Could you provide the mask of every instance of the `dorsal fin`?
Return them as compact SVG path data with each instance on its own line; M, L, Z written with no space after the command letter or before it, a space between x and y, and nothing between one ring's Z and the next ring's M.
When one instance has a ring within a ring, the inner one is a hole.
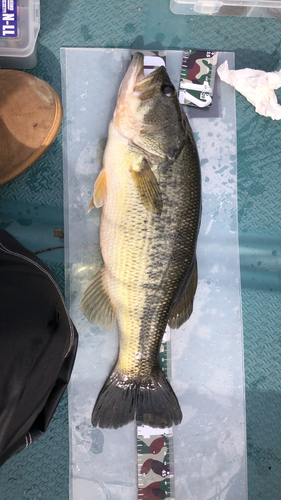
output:
M192 313L193 309L193 304L194 296L196 291L198 278L197 267L197 262L195 258L195 262L191 274L189 274L185 285L182 290L182 292L173 306L170 313L168 322L169 326L173 329L177 329L189 318Z

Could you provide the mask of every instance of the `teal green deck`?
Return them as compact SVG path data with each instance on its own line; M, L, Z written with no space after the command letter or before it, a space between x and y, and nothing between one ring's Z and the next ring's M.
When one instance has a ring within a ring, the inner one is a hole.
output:
M281 321L280 302L281 280L281 181L281 123L255 114L253 106L237 93L238 189L240 246L246 382L248 467L249 500L281 500L281 373ZM61 46L156 48L182 49L186 47L224 51L236 51L236 69L247 67L271 71L281 69L281 19L197 16L176 16L171 13L168 0L108 0L41 0L41 29L38 42L38 65L31 73L49 82L60 94L60 71L59 50ZM62 138L61 132L50 150L24 175L0 189L0 227L6 229L28 248L34 250L61 245L61 240L53 236L53 229L63 229ZM67 399L65 395L45 435L30 447L8 461L0 470L0 500L68 500L68 430ZM64 283L63 250L54 250L40 255L56 274L63 287Z

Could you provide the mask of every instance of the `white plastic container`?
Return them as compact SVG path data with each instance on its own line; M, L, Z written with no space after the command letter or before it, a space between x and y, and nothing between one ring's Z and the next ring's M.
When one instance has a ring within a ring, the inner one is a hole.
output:
M189 15L199 14L216 15L231 15L247 17L281 17L281 0L170 0L170 9L174 14Z
M30 69L37 65L37 49L36 44L40 26L40 0L1 0L0 5L0 68L25 69Z

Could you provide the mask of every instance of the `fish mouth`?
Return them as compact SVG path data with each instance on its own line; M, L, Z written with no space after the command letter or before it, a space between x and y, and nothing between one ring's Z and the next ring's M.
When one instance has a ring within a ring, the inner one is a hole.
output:
M154 95L162 84L163 81L166 75L166 69L162 66L158 67L153 71L147 75L144 75L144 69L143 62L144 58L142 53L136 53L133 59L131 64L133 63L136 55L136 63L138 71L134 87L134 93L139 95L139 98L142 100L148 99Z
M153 96L161 85L163 80L164 75L166 75L166 70L163 66L157 67L154 71L147 75L144 75L144 57L142 53L136 52L132 59L129 67L121 85L119 94L120 94L127 89L142 100L145 100Z

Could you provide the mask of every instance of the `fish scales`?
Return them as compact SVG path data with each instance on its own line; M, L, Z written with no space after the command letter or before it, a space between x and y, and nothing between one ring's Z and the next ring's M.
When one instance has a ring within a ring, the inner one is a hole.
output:
M165 70L157 71L156 88L153 81L141 80L141 103L136 107L141 116L140 124L134 125L134 120L126 115L131 104L126 92L142 61L142 55L136 54L131 65L134 69L123 80L114 117L109 127L109 135L104 155L100 190L98 178L95 187L94 199L97 206L102 205L100 232L100 242L104 264L100 272L101 288L104 298L97 297L97 278L86 290L81 302L81 307L86 316L98 324L97 305L106 304L105 315L117 320L119 335L119 351L116 365L101 391L92 414L92 423L101 427L118 427L136 418L151 426L163 427L179 423L181 419L181 413L176 396L161 370L158 361L159 348L169 317L172 326L177 326L190 315L197 282L196 247L201 211L201 186L200 167L196 148L190 127L176 99L172 102L174 113L170 113L176 124L169 125L167 105L162 106L163 95L158 99L157 109L147 106L151 99L156 99L162 88L174 89ZM134 86L132 100L136 93ZM100 191L103 199L100 203Z

